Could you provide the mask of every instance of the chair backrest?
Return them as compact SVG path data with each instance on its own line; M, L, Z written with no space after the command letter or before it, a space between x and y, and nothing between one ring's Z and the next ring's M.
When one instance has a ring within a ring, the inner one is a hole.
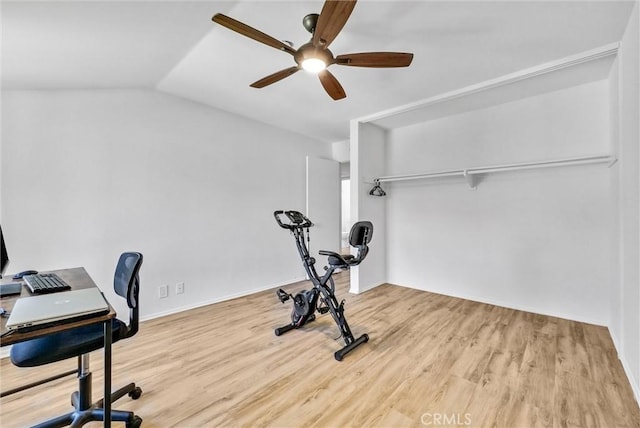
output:
M114 276L114 290L117 294L126 299L128 307L130 308L129 317L129 324L126 332L123 332L122 338L133 336L138 331L139 317L139 307L138 302L140 281L139 280L139 270L142 264L143 258L142 253L132 252L126 252L121 255L117 264Z
M369 250L368 243L371 242L373 233L373 224L369 221L358 221L352 227L349 236L349 244L358 249L358 253L354 261L354 265L358 264L364 260L367 255Z

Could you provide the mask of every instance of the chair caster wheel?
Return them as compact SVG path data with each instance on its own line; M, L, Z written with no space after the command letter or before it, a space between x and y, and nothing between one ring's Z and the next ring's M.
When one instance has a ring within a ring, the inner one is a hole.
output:
M133 400L137 400L141 396L142 392L142 390L140 387L136 387L136 388L128 393L129 397L133 399Z
M134 415L131 422L126 423L126 428L138 428L141 426L142 422L142 418L136 415Z

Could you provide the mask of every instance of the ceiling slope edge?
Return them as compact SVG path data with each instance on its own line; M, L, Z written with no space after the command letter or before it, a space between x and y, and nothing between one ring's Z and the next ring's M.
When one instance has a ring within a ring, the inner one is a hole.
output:
M370 123L386 129L393 129L456 114L500 104L507 102L607 78L610 69L618 52L619 43L613 43L601 47L535 66L462 88L398 107L354 119L357 123Z

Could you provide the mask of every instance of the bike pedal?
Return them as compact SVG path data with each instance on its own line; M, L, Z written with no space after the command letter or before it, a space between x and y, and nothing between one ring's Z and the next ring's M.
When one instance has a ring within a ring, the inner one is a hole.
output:
M278 289L276 293L279 299L282 303L286 302L291 296L283 290L282 289Z
M323 307L319 307L317 308L320 314L327 314L325 313L329 312L329 307L325 307L327 306Z

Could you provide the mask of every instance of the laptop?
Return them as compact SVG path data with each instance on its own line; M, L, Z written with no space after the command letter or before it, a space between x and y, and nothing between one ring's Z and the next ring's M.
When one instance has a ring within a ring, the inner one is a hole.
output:
M21 298L16 301L6 325L8 330L12 330L63 321L68 321L91 315L103 314L109 312L109 306L100 290L96 287Z

